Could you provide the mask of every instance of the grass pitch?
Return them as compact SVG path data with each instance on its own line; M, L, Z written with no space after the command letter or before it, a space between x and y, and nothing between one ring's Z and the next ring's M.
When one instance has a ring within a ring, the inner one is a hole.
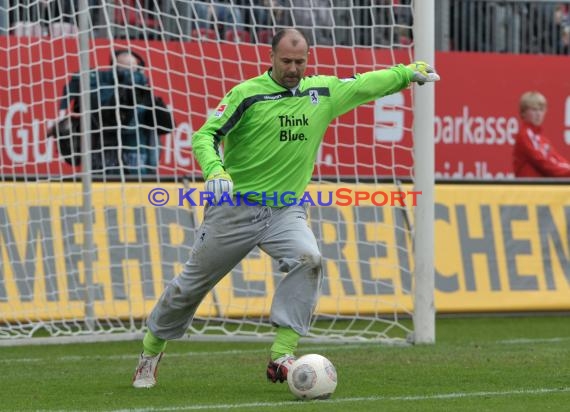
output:
M130 382L141 347L137 342L8 347L0 348L0 410L83 411L228 411L438 411L570 411L570 317L566 315L550 316L510 317L444 318L437 321L437 344L428 346L389 347L372 344L312 344L301 340L299 355L312 352L324 354L335 364L340 379L337 389L330 401L295 401L286 384L271 384L264 379L268 353L268 343L234 343L170 342L159 369L159 383L154 389L132 389Z

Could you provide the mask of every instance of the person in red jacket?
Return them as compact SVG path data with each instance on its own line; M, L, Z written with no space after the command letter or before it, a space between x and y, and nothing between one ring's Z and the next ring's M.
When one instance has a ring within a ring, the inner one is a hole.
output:
M516 141L514 146L513 159L514 172L516 177L570 177L570 162L555 149L550 140L542 132L542 127L547 109L547 100L541 93L534 91L528 91L521 96L520 101L520 115L521 119L519 131L515 137Z

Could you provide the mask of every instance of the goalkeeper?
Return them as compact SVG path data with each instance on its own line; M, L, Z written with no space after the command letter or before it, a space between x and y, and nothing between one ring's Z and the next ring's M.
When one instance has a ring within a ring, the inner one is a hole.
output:
M273 39L270 56L272 66L268 71L233 88L222 100L217 109L193 136L193 152L203 171L206 190L214 193L216 201L235 193L257 192L247 201L235 206L225 202L205 207L204 218L190 256L179 276L169 283L148 318L148 330L143 340L143 350L133 378L133 387L148 388L155 385L157 368L167 341L182 337L187 330L199 305L212 288L257 246L278 262L279 269L286 274L275 289L269 319L277 329L266 374L270 382L285 381L300 337L307 334L319 294L321 282L321 257L315 237L307 223L307 208L298 205L284 206L276 193L294 192L298 200L311 179L317 152L328 126L333 119L363 104L404 89L412 82L422 83L440 80L438 76L428 64L421 62L356 75L346 79L329 76L304 76L308 61L308 41L302 32L290 28L279 31ZM224 160L219 156L218 147L224 143Z

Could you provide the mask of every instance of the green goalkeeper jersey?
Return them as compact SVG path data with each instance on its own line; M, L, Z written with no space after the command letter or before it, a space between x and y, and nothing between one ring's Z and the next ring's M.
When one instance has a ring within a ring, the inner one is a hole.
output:
M332 76L315 75L303 78L294 92L273 81L270 71L237 85L223 99L215 111L192 137L193 154L201 167L205 178L223 168L230 174L234 183L234 193L246 194L249 199L260 202L267 199L270 206L282 206L281 194L294 193L297 200L302 196L312 176L318 150L327 128L333 119L363 104L404 89L410 84L414 72L402 64L388 69L369 72L342 79ZM223 143L223 161L219 153L219 145ZM278 204L272 204L275 197Z

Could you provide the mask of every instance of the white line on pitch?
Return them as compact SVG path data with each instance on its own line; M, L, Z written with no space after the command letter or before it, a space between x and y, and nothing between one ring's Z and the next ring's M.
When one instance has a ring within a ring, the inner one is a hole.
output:
M547 343L552 343L568 341L570 340L570 337L555 337L551 338L523 338L515 339L501 340L497 343L508 344L524 344Z
M370 402L383 401L387 402L398 401L419 401L439 399L440 400L466 398L493 397L498 397L520 395L537 395L570 392L570 387L564 388L550 388L528 389L505 391L463 392L459 392L425 395L396 396L386 397L369 397L335 398L324 401L307 402L297 401L269 402L262 402L235 404L227 404L195 405L171 407L160 407L129 409L118 409L108 410L105 412L148 412L152 411L163 412L193 411L196 410L214 410L218 409L222 410L242 408L268 408L275 409L284 406L304 405L302 404L312 405L321 404L326 405L356 402ZM37 412L48 412L47 410ZM51 412L60 412L58 411L48 411Z
M73 355L54 357L24 358L0 358L0 364L21 363L30 363L48 361L69 362L73 362L92 359L119 360L138 360L138 353L126 355L92 355L88 356L82 355ZM166 352L167 358L175 358L216 355L236 355L252 353L263 353L263 349L249 349L245 350L207 351L186 352L182 353ZM556 337L552 338L539 338L535 339L527 338L503 340L495 341L495 343L504 344L523 344L546 343L555 343L559 342L570 341L570 337ZM378 347L378 343L358 343L354 344L348 344L318 345L319 351L325 350L329 352L333 352L366 347ZM307 342L304 352L310 352L311 347L311 343Z
M139 352L126 355L106 355L102 354L94 355L67 355L55 357L21 358L0 358L0 364L21 363L30 363L47 361L50 362L74 362L93 359L116 360L138 360ZM231 356L243 354L254 353L262 354L269 351L261 349L246 349L242 350L208 351L182 352L184 353L165 352L165 358L177 358L203 356L213 356L226 355ZM335 344L330 346L322 345L318 345L318 350L331 352L347 350L352 350L356 348L362 348L368 346L378 347L378 344L345 344L341 346ZM308 345L303 348L306 353L311 352L311 346Z

